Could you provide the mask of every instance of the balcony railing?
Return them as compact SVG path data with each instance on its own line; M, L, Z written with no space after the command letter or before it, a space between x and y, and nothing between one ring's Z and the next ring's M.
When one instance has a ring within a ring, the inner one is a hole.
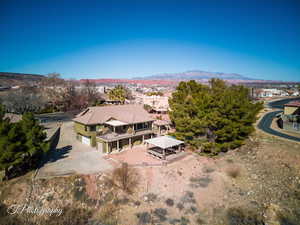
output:
M107 141L112 141L127 138L143 135L155 133L154 132L153 130L148 128L149 129L145 129L134 131L131 133L126 132L124 133L120 133L109 131L106 133L102 133L97 134L97 137L101 139L103 139Z

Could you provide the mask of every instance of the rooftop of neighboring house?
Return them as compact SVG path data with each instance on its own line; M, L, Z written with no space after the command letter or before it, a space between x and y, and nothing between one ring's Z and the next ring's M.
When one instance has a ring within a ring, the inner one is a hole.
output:
M19 122L22 118L22 115L11 113L6 113L4 117L5 118L7 118L11 121L9 122L15 123Z
M300 101L292 101L288 103L283 106L292 107L300 107Z
M117 120L126 124L142 123L143 122L154 121L148 113L141 105L113 105L111 106L106 106L90 107L85 110L76 116L76 117L73 121L88 125L102 124L110 120Z

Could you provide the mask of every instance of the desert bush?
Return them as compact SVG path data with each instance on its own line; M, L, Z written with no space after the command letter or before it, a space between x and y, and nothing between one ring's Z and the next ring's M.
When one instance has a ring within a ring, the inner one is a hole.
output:
M211 173L215 171L215 169L214 168L206 167L205 167L201 170L205 173Z
M84 202L87 201L88 197L87 193L86 192L86 187L85 189L86 184L84 180L81 178L76 178L74 182L73 190L72 190L74 198L78 201Z
M188 211L188 212L193 214L197 212L198 210L196 207L192 206L191 206Z
M211 178L207 177L191 177L190 180L190 186L193 188L203 187L204 188L208 186L208 185L212 180Z
M98 215L95 217L102 223L100 224L111 225L116 225L118 224L118 220L117 219L116 214L118 210L118 206L117 208L114 204L109 203L105 205L101 207L101 208Z
M156 208L153 213L159 220L161 222L163 222L167 220L166 216L168 213L166 209L162 208Z
M123 163L121 167L114 169L110 178L107 178L106 184L119 188L129 194L132 194L135 188L137 187L139 179L138 175L135 169L130 167L129 167L127 163Z
M145 201L149 202L153 202L157 200L157 195L153 193L148 193L150 194L145 195Z
M179 203L175 206L181 211L183 208L184 210L184 205L181 203Z
M180 221L180 225L189 225L190 224L190 220L189 219L185 217L181 217Z
M138 219L139 223L138 221L138 224L146 224L150 223L152 219L151 218L151 214L147 212L143 212L141 213L137 213L136 215Z
M299 224L296 222L298 221L294 219L296 218L292 218L294 217L290 215L277 214L277 219L280 225L295 225Z
M226 162L229 163L233 163L233 160L231 159L226 159Z
M181 201L183 204L188 203L196 203L195 196L194 198L194 193L190 191L188 191L181 197Z
M174 200L169 198L165 201L165 202L167 206L173 206L174 204Z
M256 213L252 211L247 210L240 208L229 208L226 213L227 221L228 225L265 225L265 224L262 218Z
M236 166L230 166L232 167L228 167L226 170L226 174L232 178L237 178L240 174L240 168Z
M118 198L113 201L114 204L117 205L125 205L129 203L130 201L130 199L129 199L125 197L126 198Z
M203 220L199 215L196 220L196 223L199 225L206 224L204 220Z

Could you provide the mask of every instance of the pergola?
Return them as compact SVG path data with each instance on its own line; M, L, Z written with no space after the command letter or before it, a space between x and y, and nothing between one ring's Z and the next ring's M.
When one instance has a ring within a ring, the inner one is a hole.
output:
M145 141L147 144L148 153L163 159L166 159L166 155L170 153L176 153L177 151L181 151L181 147L184 142L176 139L172 137L168 136L161 136L157 137L146 140ZM149 144L153 146L155 146L151 148L149 148ZM174 147L177 147L178 150L174 149Z
M162 133L162 129L165 127L167 131L170 129L170 122L165 120L156 120L155 122L154 120L154 124L158 129L158 134L160 135Z

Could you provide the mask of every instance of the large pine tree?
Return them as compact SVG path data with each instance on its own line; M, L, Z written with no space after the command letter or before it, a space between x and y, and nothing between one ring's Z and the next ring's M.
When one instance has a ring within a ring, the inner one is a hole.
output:
M28 113L24 114L21 121L16 123L10 123L9 119L4 119L5 112L4 108L0 104L0 169L5 170L5 178L8 179L24 173L31 169L33 169L37 167L43 155L48 149L48 145L45 141L46 136L42 128L35 119L32 113Z
M205 152L212 154L216 154L221 151L226 151L240 146L243 142L254 129L252 124L255 122L257 114L262 107L260 103L252 103L249 97L249 93L248 89L242 86L227 86L224 81L217 79L211 79L209 86L200 84L194 81L184 82L180 83L169 102L171 107L170 115L171 119L175 125L176 129L175 136L196 148L200 148Z

